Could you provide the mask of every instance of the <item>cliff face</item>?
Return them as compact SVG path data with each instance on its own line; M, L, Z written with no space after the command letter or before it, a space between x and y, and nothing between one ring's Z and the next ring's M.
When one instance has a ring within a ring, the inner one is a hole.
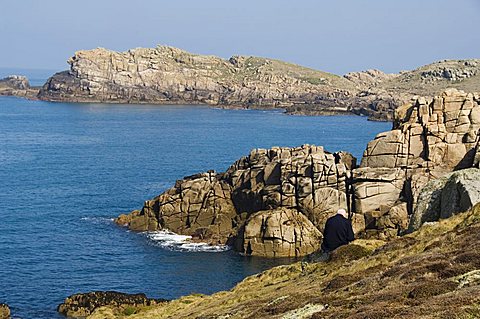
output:
M339 98L349 97L355 90L355 85L346 79L338 76L279 61L263 58L235 56L227 60L212 56L195 55L172 47L159 46L153 49L139 48L120 53L102 49L77 52L68 62L71 66L70 71L62 72L55 75L47 82L41 91L39 97L50 100L77 101L172 103L204 103L212 105L251 107L281 107L290 106L298 103L303 104L333 103Z
M407 230L411 215L416 209L420 192L427 183L452 171L478 165L480 117L479 96L455 90L447 90L440 96L433 99L420 98L398 110L394 128L390 131L379 134L366 148L360 167L356 167L356 161L350 154L342 152L332 154L324 151L322 147L306 145L296 148L257 149L235 163L224 173L209 172L188 177L177 182L175 186L152 200L146 201L142 210L118 217L117 222L137 231L167 229L178 233L192 236L197 240L213 243L230 244L240 251L248 254L274 257L304 255L317 250L320 243L318 232L323 230L326 219L342 207L348 208L352 215L355 231L365 237L391 238ZM459 203L452 201L452 205L465 206Z

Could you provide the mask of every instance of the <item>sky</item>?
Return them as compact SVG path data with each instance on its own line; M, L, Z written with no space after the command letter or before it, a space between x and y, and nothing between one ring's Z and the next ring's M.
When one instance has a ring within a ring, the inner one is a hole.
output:
M214 55L227 58L233 55L252 55L278 59L338 74L375 68L390 73L413 69L425 64L444 59L480 58L480 0L253 0L232 1L228 0L83 0L79 1L59 0L0 0L0 67L63 70L68 69L67 59L78 50L100 47L121 51L137 47L154 47L159 44L174 46L195 53Z

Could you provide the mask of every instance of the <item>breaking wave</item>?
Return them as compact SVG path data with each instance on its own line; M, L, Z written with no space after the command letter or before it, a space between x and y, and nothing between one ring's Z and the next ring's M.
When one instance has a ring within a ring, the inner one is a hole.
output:
M210 245L206 243L191 242L192 236L180 235L175 233L167 230L160 230L162 231L149 232L145 233L147 237L157 246L167 249L177 251L207 252L221 252L226 251L230 249L230 247L226 245Z

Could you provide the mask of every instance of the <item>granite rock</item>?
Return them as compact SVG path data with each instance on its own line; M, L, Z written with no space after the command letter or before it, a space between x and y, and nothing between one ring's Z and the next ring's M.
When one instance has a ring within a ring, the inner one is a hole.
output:
M244 230L240 239L243 253L250 255L268 257L297 257L307 255L316 251L320 248L322 236L319 230L301 213L295 210L283 208L272 210L262 211L252 214L245 223Z

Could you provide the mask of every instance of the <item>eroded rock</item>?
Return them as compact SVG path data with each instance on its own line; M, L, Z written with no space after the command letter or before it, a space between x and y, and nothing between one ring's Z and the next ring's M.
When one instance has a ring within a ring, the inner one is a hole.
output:
M466 211L472 208L476 203L480 202L480 169L476 168L471 168L450 173L438 179L430 181L422 190L419 197L418 203L410 221L409 228L409 232L418 230L423 223L450 217L458 213Z

